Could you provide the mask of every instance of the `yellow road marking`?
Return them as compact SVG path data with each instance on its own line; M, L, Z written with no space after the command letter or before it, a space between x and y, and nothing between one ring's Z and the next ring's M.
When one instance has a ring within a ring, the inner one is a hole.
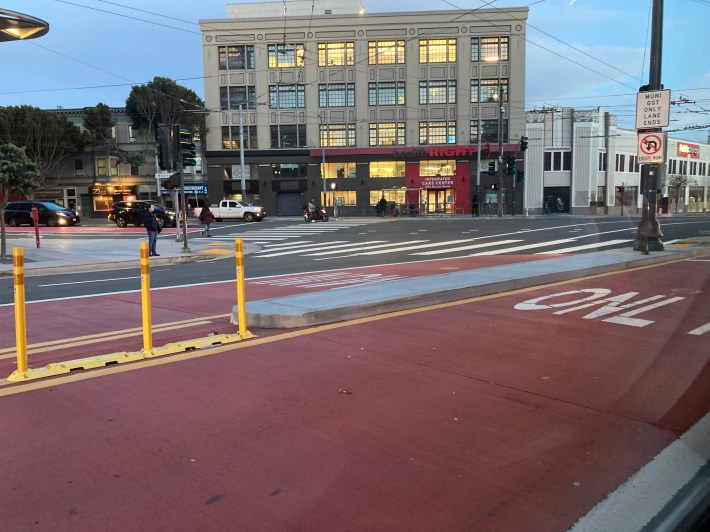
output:
M29 383L0 388L0 397L8 396L85 380L177 362L210 356L230 351L257 346L342 328L398 317L490 300L581 282L587 280L628 273L684 261L688 259L679 259L656 264L597 274L500 293L474 297L452 302L436 304L418 308L392 312L379 315L312 327L266 337L252 339L243 343L231 344L198 351L189 351L162 358L153 359L125 365L110 366L84 373L78 373L50 379L33 381Z
M142 327L137 327L114 331L110 331L77 337L64 339L52 340L29 345L28 348L28 354L44 352L52 350L69 348L77 346L91 344L98 340L103 341L124 338L142 334ZM219 315L189 319L161 324L153 327L153 332L161 332L178 329L187 326L191 326L202 325L211 323L211 320L225 318L230 316L230 314ZM0 360L4 359L13 358L16 354L16 347L0 349Z

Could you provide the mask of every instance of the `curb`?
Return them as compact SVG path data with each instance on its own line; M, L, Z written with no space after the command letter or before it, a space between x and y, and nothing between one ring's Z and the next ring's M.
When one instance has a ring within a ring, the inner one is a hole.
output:
M246 306L247 314L247 327L272 329L308 327L341 321L369 317L380 314L451 302L474 297L479 297L552 283L571 280L586 276L622 271L651 264L658 264L700 256L710 255L710 247L688 247L646 256L630 252L604 252L589 258L588 262L597 262L588 266L581 265L579 256L558 257L530 263L520 263L388 282L384 296L382 285L357 286L338 289L337 298L324 298L322 293L312 293L248 302ZM237 306L232 310L232 319L237 321Z

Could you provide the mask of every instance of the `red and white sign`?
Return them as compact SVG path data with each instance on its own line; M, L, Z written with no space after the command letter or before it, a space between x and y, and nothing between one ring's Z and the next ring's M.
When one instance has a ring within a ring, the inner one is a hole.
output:
M638 133L638 162L643 164L646 163L665 163L666 141L666 133L656 132L651 133Z
M691 144L682 142L678 142L677 149L677 153L678 157L689 157L693 159L700 159L700 146L695 144Z

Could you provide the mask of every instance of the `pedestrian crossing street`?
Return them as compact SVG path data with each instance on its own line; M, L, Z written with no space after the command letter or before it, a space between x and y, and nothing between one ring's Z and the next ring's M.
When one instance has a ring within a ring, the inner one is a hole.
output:
M574 253L613 247L631 243L633 238L621 238L598 242L584 241L597 235L592 234L539 242L525 242L526 230L503 235L495 235L452 239L445 241L434 241L422 238L421 234L409 241L392 241L375 239L355 242L337 237L337 232L345 228L362 227L375 222L339 222L333 223L302 223L290 226L249 230L242 233L221 237L213 237L212 242L219 239L232 240L236 237L262 247L251 255L262 259L293 256L308 257L315 261L325 261L350 257L401 254L424 258L477 256L496 255L510 253L529 252L537 255ZM325 234L333 234L335 239L318 243L308 238Z

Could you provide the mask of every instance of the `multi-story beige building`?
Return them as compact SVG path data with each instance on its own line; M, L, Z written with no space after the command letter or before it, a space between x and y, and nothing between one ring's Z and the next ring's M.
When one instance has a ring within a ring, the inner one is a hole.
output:
M290 215L299 213L300 206L312 198L347 214L373 213L373 207L383 195L388 201L427 212L471 213L472 205L498 194L494 188L502 179L505 191L523 186L512 176L488 175L488 162L498 159L500 143L504 160L517 152L525 127L525 44L527 8L487 9L365 14L361 2L350 0L229 4L227 19L201 21L207 115L206 166L211 200L242 195L265 206L270 214ZM511 212L513 194L506 194L506 212Z

